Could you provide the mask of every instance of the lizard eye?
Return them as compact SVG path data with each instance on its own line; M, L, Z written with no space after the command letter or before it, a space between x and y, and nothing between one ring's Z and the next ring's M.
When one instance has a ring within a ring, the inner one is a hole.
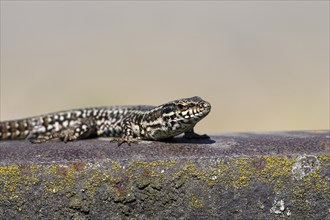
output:
M166 114L167 114L173 111L173 107L171 106L167 106L166 108L165 106L162 112Z

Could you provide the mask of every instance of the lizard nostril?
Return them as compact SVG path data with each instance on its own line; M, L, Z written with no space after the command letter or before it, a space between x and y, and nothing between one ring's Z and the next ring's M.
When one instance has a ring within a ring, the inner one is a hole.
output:
M199 104L199 107L202 108L209 108L210 106L210 104L209 103L205 101L201 101Z

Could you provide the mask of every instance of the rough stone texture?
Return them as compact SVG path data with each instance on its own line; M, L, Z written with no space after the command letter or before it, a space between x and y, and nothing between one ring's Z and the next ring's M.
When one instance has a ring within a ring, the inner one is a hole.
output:
M0 141L0 219L330 219L330 131L308 131L302 132L250 133L223 134L212 136L212 140L191 142L178 137L168 142L141 142L137 144L119 146L106 140L84 140L65 144L60 142L51 142L37 145L33 145L26 141Z

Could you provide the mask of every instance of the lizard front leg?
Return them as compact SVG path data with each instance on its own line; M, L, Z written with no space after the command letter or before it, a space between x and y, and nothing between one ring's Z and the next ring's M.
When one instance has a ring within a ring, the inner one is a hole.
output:
M118 142L118 146L123 145L121 144L126 143L129 145L132 143L136 143L137 141L141 140L140 134L140 130L139 126L134 124L130 119L130 117L127 117L122 123L123 130L122 137L113 139L113 142Z
M86 118L84 119L80 119L76 121L73 125L66 128L61 129L60 131L42 132L42 130L37 126L33 129L34 131L29 135L27 139L32 143L41 143L46 142L50 140L57 139L59 139L64 142L73 141L78 139L82 139L91 137L96 135L96 125L95 121L91 118Z

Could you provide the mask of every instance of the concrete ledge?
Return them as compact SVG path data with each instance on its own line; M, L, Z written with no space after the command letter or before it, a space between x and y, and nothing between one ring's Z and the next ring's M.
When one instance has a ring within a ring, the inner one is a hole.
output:
M170 142L143 142L136 144L119 146L106 140L85 140L69 143L53 142L37 145L33 145L26 141L0 141L0 219L211 219L330 219L330 131L307 131L303 132L250 133L223 134L212 136L212 140L191 142L178 137Z

